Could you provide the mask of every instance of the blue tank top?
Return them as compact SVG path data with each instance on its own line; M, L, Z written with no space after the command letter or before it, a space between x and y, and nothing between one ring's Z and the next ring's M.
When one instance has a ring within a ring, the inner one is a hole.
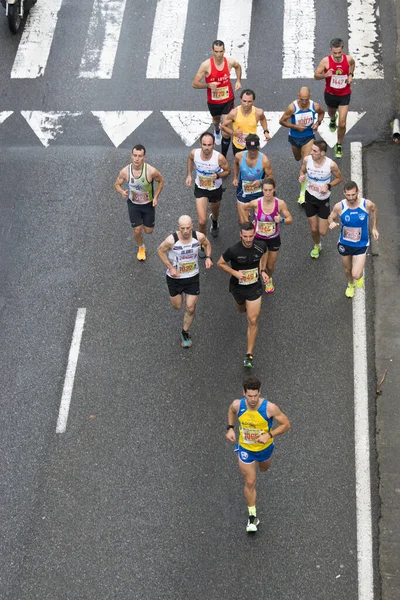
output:
M255 189L252 185L252 182L257 181L261 181L265 176L262 166L262 160L263 156L260 151L256 165L253 167L249 167L246 161L247 151L244 151L243 154L239 169L239 179L237 191L237 197L245 202L249 202L262 196L262 184Z
M301 125L306 127L305 131L300 131L293 129L289 129L289 136L296 138L305 138L313 136L315 134L311 128L314 122L315 116L316 114L314 102L310 100L310 105L308 109L304 110L300 109L300 108L296 99L293 104L295 111L291 118L291 123L297 125Z
M339 244L347 245L355 248L362 247L367 247L369 244L369 235L368 228L369 216L366 207L366 200L361 197L359 207L353 208L348 206L346 200L342 200L341 204L342 210L340 217L342 226L340 233L339 240Z

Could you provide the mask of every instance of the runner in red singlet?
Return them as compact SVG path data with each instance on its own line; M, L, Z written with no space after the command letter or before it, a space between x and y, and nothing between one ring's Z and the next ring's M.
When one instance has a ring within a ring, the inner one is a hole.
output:
M344 44L342 39L338 38L333 38L330 43L331 55L324 57L321 61L314 74L314 78L317 80L325 79L325 100L330 118L330 122L329 127L332 133L338 130L337 139L337 143L334 148L334 153L336 158L342 158L342 143L346 130L346 123L351 94L351 85L354 77L355 61L351 56L343 53ZM339 113L339 122L337 127L337 109Z
M202 63L192 82L192 86L197 89L207 89L207 99L208 107L212 117L215 130L215 140L217 145L222 144L222 153L226 158L230 143L230 136L225 134L222 138L220 126L221 120L231 111L234 106L234 93L230 79L230 71L235 68L236 75L235 92L241 88L241 79L242 69L240 64L234 58L224 58L225 51L224 42L217 40L213 42L212 48L213 56Z

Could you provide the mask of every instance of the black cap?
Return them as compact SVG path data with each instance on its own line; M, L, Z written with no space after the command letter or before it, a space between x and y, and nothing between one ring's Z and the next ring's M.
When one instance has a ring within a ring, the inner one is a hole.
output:
M254 134L249 134L246 138L246 149L249 150L258 150L260 146L260 140L258 135Z

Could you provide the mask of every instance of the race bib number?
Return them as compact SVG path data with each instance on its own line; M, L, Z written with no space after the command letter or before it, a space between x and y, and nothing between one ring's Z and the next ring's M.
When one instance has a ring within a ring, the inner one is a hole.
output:
M306 127L310 126L313 122L313 117L309 114L298 114L300 115L295 115L295 120L297 125L301 126Z
M318 184L312 183L309 181L307 186L308 190L313 191L317 193L322 193L321 190L321 188L322 186Z
M132 202L137 204L148 203L150 200L147 192L132 192Z
M199 187L203 189L215 189L215 181L212 177L211 175L207 176L199 175Z
M249 285L254 283L258 281L258 279L259 275L257 267L253 269L246 270L242 273L244 273L244 279L239 280L239 284L242 285Z
M246 139L247 135L245 134L238 135L240 136L235 135L235 145L239 147L243 147L244 148L246 143Z
M191 272L196 270L196 262L194 261L188 261L186 262L180 262L179 265L179 269L178 269L180 274L187 274Z
M242 187L243 193L244 196L252 194L261 192L261 184L258 180L255 186L255 182L249 181L244 181L243 179L242 183Z
M220 87L215 89L211 89L211 96L212 100L222 101L223 100L228 100L229 96L229 90L228 86L223 86L225 87Z
M348 76L346 75L332 75L330 84L332 88L337 89L341 89L345 88L347 84L347 80Z
M268 237L276 233L276 223L274 222L269 222L257 221L256 232L260 234L261 235Z
M353 227L348 227L344 226L343 228L342 235L344 241L347 241L355 243L359 242L361 239L361 228Z
M258 443L258 437L264 433L266 433L264 431L260 429L250 428L245 428L247 429L242 429L243 442L247 444L251 444Z

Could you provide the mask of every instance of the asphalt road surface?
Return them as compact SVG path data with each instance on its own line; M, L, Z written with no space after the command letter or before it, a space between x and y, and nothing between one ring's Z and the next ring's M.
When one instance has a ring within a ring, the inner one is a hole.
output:
M147 80L146 71L156 2L127 4L112 79L108 80L77 78L91 13L91 2L82 2L79 14L71 1L63 0L44 77L15 79L10 76L21 38L11 36L2 20L1 111L15 111L0 125L1 229L1 361L2 367L1 594L6 600L134 599L219 599L237 595L263 598L345 600L357 597L357 562L351 302L344 296L345 282L336 248L337 233L329 232L319 261L310 259L311 240L305 215L297 203L299 166L294 162L284 131L279 130L266 148L278 181L277 195L287 201L295 222L284 228L273 293L264 297L253 372L263 381L263 394L278 404L291 420L293 430L278 440L271 470L259 478L257 506L261 524L256 537L245 535L247 513L233 447L224 440L228 403L241 395L246 322L236 311L228 289L229 277L216 268L201 271L201 293L189 351L180 348L179 337L183 314L173 313L156 247L175 227L179 214L195 215L193 192L185 187L187 147L159 111L205 111L205 93L192 89L189 83L218 31L218 8L190 0L179 79ZM256 88L258 106L281 112L296 96L301 80L281 78L283 8L254 1L246 86ZM119 170L128 163L132 144L145 143L149 162L165 175L166 183L157 212L156 230L147 244L148 261L137 262L125 203L112 189ZM390 13L382 15L384 80L356 80L351 110L366 113L347 135L340 167L346 180L350 177L349 141L368 143L383 132L392 109L392 54L394 34ZM82 306L87 312L66 434L56 434L55 429L76 314ZM90 111L153 110L152 115L116 149ZM315 61L328 53L329 40L338 32L348 40L347 18L341 2L318 2ZM75 120L66 118L66 128L45 148L20 111L62 111L83 113ZM219 239L212 241L214 259L238 239L234 189L229 180L222 204ZM371 461L375 557L378 508L376 468L373 451ZM367 319L373 323L372 257L367 258ZM372 326L368 335L371 399L374 391ZM307 78L315 100L322 100L322 84ZM336 189L332 199L342 198Z

